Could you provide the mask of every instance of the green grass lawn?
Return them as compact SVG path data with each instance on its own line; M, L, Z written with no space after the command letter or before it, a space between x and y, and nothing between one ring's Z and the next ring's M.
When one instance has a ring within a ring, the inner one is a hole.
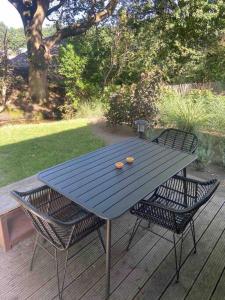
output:
M96 149L104 145L103 141L93 135L88 124L86 119L77 119L76 120L52 122L51 123L31 124L13 125L0 127L0 186L3 186L7 184L35 174L41 170L56 164Z

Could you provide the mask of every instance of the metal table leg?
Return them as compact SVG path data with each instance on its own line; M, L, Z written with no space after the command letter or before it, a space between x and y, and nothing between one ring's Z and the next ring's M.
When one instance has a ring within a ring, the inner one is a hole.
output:
M187 185L185 181L184 184L184 203L187 207ZM183 175L186 179L187 175L187 171L185 167L183 170Z
M106 239L106 284L105 288L106 290L106 294L105 299L108 299L110 294L110 276L111 258L111 220L107 220L107 224Z
M184 177L187 177L187 169L185 168L184 167L183 172Z

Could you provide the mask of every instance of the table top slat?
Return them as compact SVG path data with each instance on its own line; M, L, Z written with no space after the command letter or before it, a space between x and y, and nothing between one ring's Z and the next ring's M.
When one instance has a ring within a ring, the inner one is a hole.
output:
M196 159L196 155L192 155L163 146L138 138L131 138L119 143L99 149L93 152L60 164L43 171L38 174L39 179L49 186L85 209L105 219L113 219L118 217L127 211L135 204L157 188L161 184L187 166ZM122 170L115 169L115 162L120 161L125 161L126 156L134 156L135 160L133 164L125 164Z

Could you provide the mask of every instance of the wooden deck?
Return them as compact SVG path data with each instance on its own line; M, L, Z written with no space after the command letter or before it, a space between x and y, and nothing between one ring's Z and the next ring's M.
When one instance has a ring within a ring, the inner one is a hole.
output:
M125 250L134 218L128 213L113 222L112 252L111 295L110 299L117 300L133 299L137 300L164 299L168 300L183 299L210 299L215 300L225 299L225 200L224 187L221 186L213 199L196 214L197 254L193 254L191 235L188 231L185 237L180 283L175 283L174 258L172 244L156 235L142 229L138 231L129 251ZM19 244L7 253L0 252L0 300L19 299L57 299L57 288L54 263L40 248L37 254L33 271L29 272L28 267L33 244L33 237ZM104 299L104 282L105 257L96 234L92 234L71 249L79 253L69 263L66 284L67 288L64 292L64 299L81 300L96 300ZM154 230L168 238L172 237L170 232L155 226ZM61 270L63 266L63 255L61 261Z

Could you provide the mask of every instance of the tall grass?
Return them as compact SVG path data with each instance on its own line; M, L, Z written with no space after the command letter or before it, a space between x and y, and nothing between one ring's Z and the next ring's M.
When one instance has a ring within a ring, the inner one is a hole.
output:
M163 125L169 126L173 126L184 130L191 131L196 131L202 129L221 131L225 131L225 96L213 94L211 91L205 90L191 90L187 95L182 95L177 92L167 88L163 89L161 98L158 104L158 107L160 116L160 120Z
M210 121L209 128L211 128L224 133L225 131L225 96L218 96L210 102L209 109L211 112L211 116Z
M100 117L104 116L105 108L104 104L99 101L100 102L96 101L98 102L84 102L80 103L77 110L76 117L81 118L87 118Z

